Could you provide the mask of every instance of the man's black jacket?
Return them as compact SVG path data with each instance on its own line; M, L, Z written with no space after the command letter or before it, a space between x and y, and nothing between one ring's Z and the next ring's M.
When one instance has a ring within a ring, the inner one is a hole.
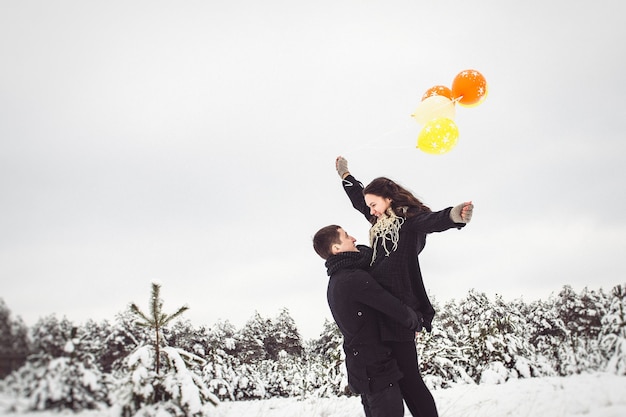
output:
M408 329L415 331L421 330L421 317L381 287L363 268L367 266L371 257L371 249L359 245L360 252L344 252L330 257L326 263L330 278L327 291L327 298L333 317L344 337L344 348L350 388L357 393L369 393L376 392L399 380L402 376L389 348L381 340L379 326L379 316L384 315L396 321Z

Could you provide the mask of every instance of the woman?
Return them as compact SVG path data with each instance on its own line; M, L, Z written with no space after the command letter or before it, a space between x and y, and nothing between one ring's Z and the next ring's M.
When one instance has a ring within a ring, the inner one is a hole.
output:
M385 289L422 315L424 329L431 331L434 312L424 286L418 256L424 247L427 233L440 232L455 228L461 229L470 221L474 205L470 201L439 211L433 212L407 190L390 179L382 177L375 179L366 188L349 173L346 159L340 156L336 160L337 171L342 179L342 184L354 207L362 213L372 224L370 231L370 241L373 251L370 273ZM380 321L381 338L390 346L404 376L400 381L400 387L406 404L413 416L428 417L438 416L434 399L422 379L419 370L414 333L398 325L392 321L382 317Z

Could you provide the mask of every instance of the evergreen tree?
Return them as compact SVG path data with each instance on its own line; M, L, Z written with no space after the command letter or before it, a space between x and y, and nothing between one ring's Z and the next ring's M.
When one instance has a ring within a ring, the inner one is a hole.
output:
M329 368L328 358L313 352L313 348L315 340L305 342L303 357L299 360L301 372L302 398L315 397L334 397L343 393L347 383L345 371L340 365L338 371L331 367ZM342 362L344 359L341 354L342 348L339 347L340 352L336 353ZM349 389L347 395L352 395Z
M113 326L107 321L97 322L90 319L85 324L78 327L79 334L89 335L89 337L83 338L81 344L81 349L94 357L99 368L105 373L110 373L112 369L112 361L111 357L112 353L109 349L108 339L113 331Z
M176 346L182 349L193 353L205 358L210 350L208 333L206 328L202 326L198 328L194 327L189 320L178 320L173 324L169 330L164 332L165 338L170 345Z
M616 285L612 290L612 295L607 313L602 319L601 345L607 360L606 369L619 375L626 375L626 285Z
M117 314L114 321L109 328L108 323L102 324L102 331L108 331L104 338L103 345L103 350L99 358L103 371L110 373L120 369L123 367L122 361L132 352L140 346L151 343L152 337L151 329L145 326L136 326L137 319L135 315L129 307L123 311Z
M352 395L347 383L347 371L345 367L345 353L343 349L343 337L338 327L334 321L325 320L323 326L320 338L311 342L311 354L317 356L320 364L316 369L322 372L320 379L322 380L318 393L321 397L343 395Z
M490 355L491 351L486 345L487 339L493 327L488 326L491 322L491 307L490 302L485 294L479 293L472 289L464 299L460 300L458 315L460 321L462 334L461 337L463 344L469 348L467 373L477 382L479 382L481 372L492 359Z
M567 371L564 362L559 359L563 356L564 345L567 348L568 331L554 306L554 299L552 298L547 301L538 300L533 302L525 308L522 312L526 318L527 324L528 339L531 345L534 346L536 354L536 368L540 370L540 374L551 376L556 374L561 375L566 375Z
M163 331L170 322L178 317L189 308L186 306L180 307L176 312L170 315L166 314L162 311L163 306L163 302L160 296L160 284L152 283L152 292L150 302L150 313L146 314L140 310L138 306L134 303L130 304L130 309L139 319L136 323L137 325L151 329L153 336L153 346L155 350L155 370L157 375L159 375L160 369L160 362L161 356L160 351L162 342L164 342Z
M570 286L566 285L559 294L556 303L556 307L568 330L568 338L567 343L571 348L571 353L564 359L570 366L570 373L576 373L597 368L602 359L597 337L601 330L601 317L605 314L605 309L599 295L585 288L580 296Z
M123 416L140 416L149 417L167 414L174 417L201 416L211 415L213 405L218 404L218 399L211 392L202 379L193 369L205 365L205 361L199 356L174 347L168 346L163 336L163 332L168 324L188 309L185 305L172 314L163 313L163 302L160 296L160 285L153 282L150 302L150 314L144 314L134 302L130 307L138 319L137 325L150 329L153 337L150 343L139 347L125 358L122 369L118 372L120 376L114 395L115 412Z
M528 335L528 319L525 313L527 307L523 300L518 299L508 303L504 301L500 295L496 295L495 305L502 316L507 318L509 325L508 329L502 329L507 351L511 359L508 363L511 370L511 376L515 377L528 378L542 375L542 369L536 365L536 350L530 342Z
M246 363L242 362L242 351L247 351L241 348L242 334L227 320L216 322L207 334L207 349L206 356L208 363L203 369L203 378L209 386L212 392L222 400L260 399L266 396L265 386L257 369L260 362L250 361ZM260 353L260 346L257 341L254 346Z
M28 329L20 317L12 318L11 313L9 309L2 298L0 298L0 379L5 377L6 375L22 366L25 362L30 350L28 336Z
M243 363L249 364L262 361L268 358L268 354L266 348L266 341L270 332L271 322L262 318L256 310L253 317L247 321L243 328L237 333L236 338L238 359Z
M283 308L275 320L269 323L269 333L264 341L264 345L269 358L275 361L279 359L280 352L284 352L289 355L297 356L301 356L303 350L301 338L294 321L290 315L288 309Z
M464 337L470 347L470 366L467 373L477 381L485 380L489 375L490 381L505 381L511 377L515 378L520 376L527 377L532 376L533 370L531 365L534 358L534 352L532 346L527 342L525 330L525 321L519 312L514 310L513 305L505 303L500 296L496 296L495 304L491 302L485 294L471 290L466 299L460 303L460 315L468 332Z
M237 390L236 383L237 377L236 370L239 365L234 357L230 355L224 350L216 346L212 346L211 350L207 358L207 362L202 371L202 378L207 384L212 393L217 396L220 400L229 400L234 401L237 396Z
M301 358L298 356L288 355L283 349L276 360L266 360L261 362L258 366L259 372L263 379L267 397L294 397L299 396L304 397L306 389Z
M57 325L61 325L68 322L59 322L52 319L42 322L47 325L37 327L38 331L45 327L52 331L54 338L44 339L45 343L39 344L40 350L35 354L30 356L25 365L7 378L7 384L16 397L15 408L19 409L23 398L27 410L40 410L51 409L60 410L69 409L75 411L87 409L98 409L107 406L108 382L98 367L94 355L83 347L83 342L89 338L89 334L79 332L77 328L73 328L69 334L64 335ZM60 341L60 336L65 338L61 351L56 350Z
M464 345L462 338L463 334L462 326L459 320L459 310L456 301L452 300L445 304L443 309L435 308L439 312L435 317L433 328L430 333L422 332L416 339L416 345L418 353L420 371L426 384L432 389L449 387L451 384L460 382L469 383L475 383L466 371L469 365L467 354L469 347ZM434 298L432 301L435 305Z
M227 320L225 321L217 321L208 333L207 355L210 355L217 350L221 350L226 354L233 357L237 356L237 330L233 324Z
M261 375L255 364L242 363L236 366L234 370L234 378L232 382L232 385L234 389L234 395L236 400L244 400L261 399L266 398L266 388Z
M46 354L53 358L63 356L65 345L75 326L73 322L64 317L61 321L53 314L46 317L41 318L36 322L31 331L32 345L32 351L37 354L41 353Z

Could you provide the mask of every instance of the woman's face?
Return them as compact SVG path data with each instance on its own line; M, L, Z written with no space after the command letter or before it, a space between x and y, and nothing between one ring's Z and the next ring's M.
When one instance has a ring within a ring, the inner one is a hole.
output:
M377 218L384 214L391 205L392 200L388 198L384 198L373 194L365 194L364 196L366 204L370 210L370 214L376 216Z

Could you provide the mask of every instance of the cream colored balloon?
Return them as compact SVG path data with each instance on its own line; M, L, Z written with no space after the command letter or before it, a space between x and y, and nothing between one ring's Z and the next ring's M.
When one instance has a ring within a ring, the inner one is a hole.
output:
M443 118L454 120L455 114L455 109L454 102L445 96L434 95L426 98L419 104L415 111L411 116L419 123L423 125L434 119Z

